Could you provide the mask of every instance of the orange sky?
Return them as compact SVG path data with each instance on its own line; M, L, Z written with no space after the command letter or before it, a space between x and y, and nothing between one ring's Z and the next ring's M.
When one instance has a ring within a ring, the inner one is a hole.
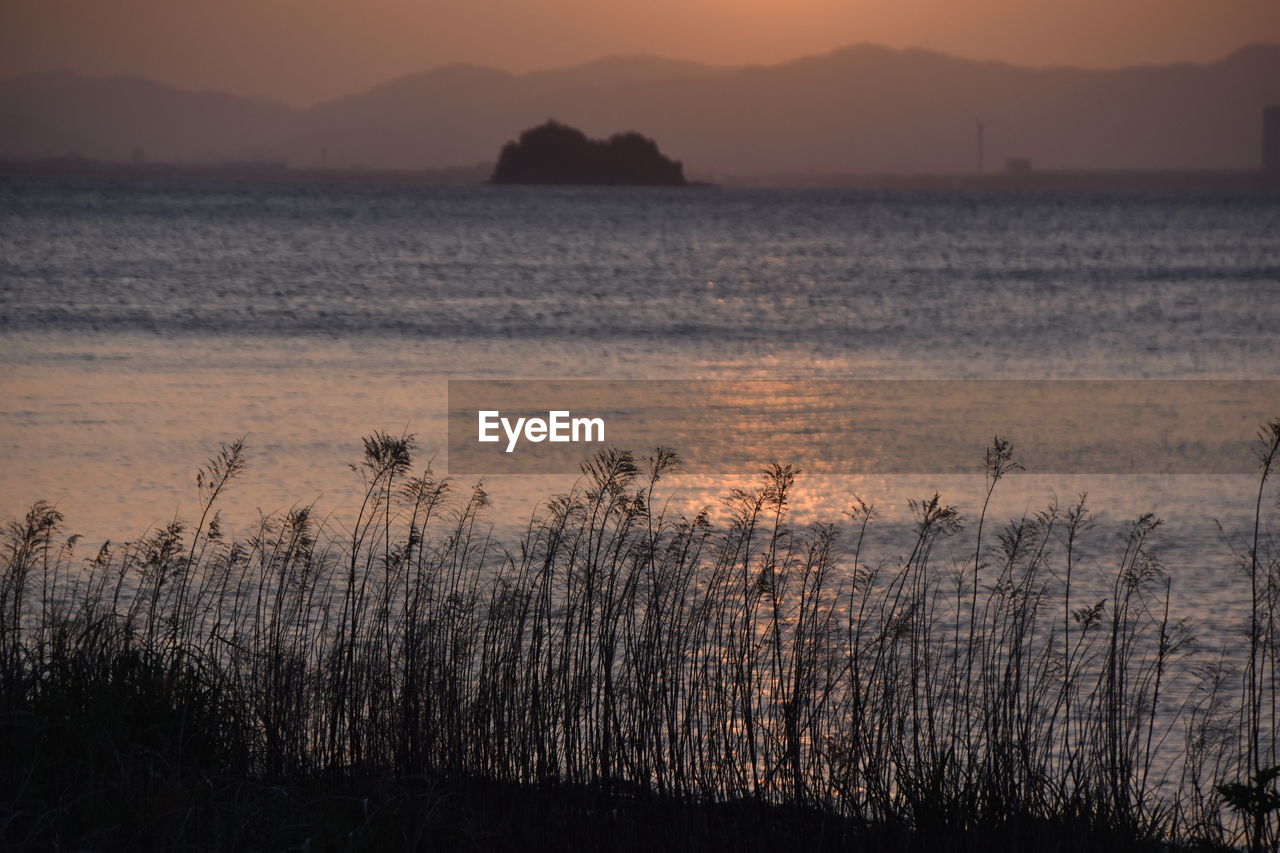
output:
M396 76L460 60L518 71L569 64L612 54L645 53L725 64L774 62L866 40L897 47L920 46L968 57L998 59L1021 64L1107 66L1177 60L1210 61L1247 42L1280 41L1280 0L793 0L450 0L0 0L0 78L35 70L68 69L97 74L137 74L189 88L210 88L304 104L361 90Z

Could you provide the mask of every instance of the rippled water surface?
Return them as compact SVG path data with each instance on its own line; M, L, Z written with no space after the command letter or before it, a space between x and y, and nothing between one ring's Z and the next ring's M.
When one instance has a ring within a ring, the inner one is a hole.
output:
M1089 378L1280 379L1280 198L1263 194L1018 194L700 189L692 190L424 187L10 179L0 183L0 509L10 519L36 499L50 499L89 538L127 538L195 507L194 471L222 441L247 433L250 467L223 507L229 525L244 530L262 513L310 502L339 521L360 487L348 468L370 429L416 433L422 459L444 468L445 381L450 378ZM1253 478L1220 476L1048 478L1031 471L1002 488L996 511L1011 516L1085 490L1109 524L1152 509L1169 519L1164 556L1179 579L1186 611L1211 609L1225 631L1243 593L1214 518L1233 536L1248 528L1256 492ZM838 517L855 491L879 502L886 519L884 557L893 557L893 525L908 521L907 499L939 490L970 513L981 503L982 477L848 477L804 479L794 507L800 519ZM494 524L516 526L530 508L568 478L490 478ZM690 475L673 484L677 507L712 503L734 480Z

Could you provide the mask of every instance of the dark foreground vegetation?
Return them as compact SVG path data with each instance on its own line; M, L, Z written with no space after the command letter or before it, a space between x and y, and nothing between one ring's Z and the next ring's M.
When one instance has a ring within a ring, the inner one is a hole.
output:
M654 141L636 132L617 133L606 140L590 139L578 129L553 121L523 131L517 140L507 143L502 149L491 179L496 184L553 184L682 186L686 184L682 164L663 155Z
M240 443L229 445L200 472L201 517L79 559L55 509L41 503L5 530L0 576L0 846L79 849L842 850L1272 850L1280 836L1280 795L1276 793L1280 564L1271 536L1280 421L1263 431L1257 523L1238 553L1253 589L1252 615L1227 659L1184 666L1186 626L1169 623L1170 582L1148 548L1160 522L1148 516L1131 523L1119 543L1103 595L1082 592L1085 545L1098 533L1084 499L997 526L982 507L970 520L936 496L913 504L915 532L885 557L863 549L876 510L855 500L845 524L792 528L786 510L796 471L771 466L757 489L727 496L728 521L667 516L654 487L677 462L667 451L646 459L609 451L586 463L580 489L552 499L509 550L486 534L483 490L453 496L449 482L412 474L412 440L376 434L365 440L363 501L349 529L318 525L307 507L268 520L241 542L223 536L215 506L244 464ZM1017 466L1008 443L997 440L987 454L988 497ZM1172 715L1164 710L1176 685L1189 697ZM969 557L941 560L943 539Z

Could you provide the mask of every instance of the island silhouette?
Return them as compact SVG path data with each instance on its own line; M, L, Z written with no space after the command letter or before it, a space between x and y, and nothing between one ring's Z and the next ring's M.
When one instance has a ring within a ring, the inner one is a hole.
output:
M509 142L503 147L491 179L494 184L555 184L687 186L682 164L663 155L655 141L633 131L617 133L605 140L591 139L582 131L554 120L549 120L543 124L524 130L517 140Z

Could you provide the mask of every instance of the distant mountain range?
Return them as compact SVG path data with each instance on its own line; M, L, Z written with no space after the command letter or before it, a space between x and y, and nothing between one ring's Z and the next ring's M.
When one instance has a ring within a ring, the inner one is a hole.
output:
M618 57L563 69L517 74L468 65L450 65L392 81L363 93L302 109L220 93L186 91L136 77L95 78L66 72L32 74L0 81L0 157L25 158L67 155L127 160L138 150L151 161L217 162L225 160L283 160L294 166L328 166L414 169L447 167L489 161L522 129L554 117L598 137L629 129L653 138L694 176L832 173L967 173L977 169L977 121L984 121L986 168L1001 169L1007 157L1028 157L1037 169L1254 169L1260 163L1262 108L1280 102L1280 45L1249 45L1210 65L1178 64L1106 70L1036 69L950 57L929 51L859 45L778 65L726 68L648 57Z

